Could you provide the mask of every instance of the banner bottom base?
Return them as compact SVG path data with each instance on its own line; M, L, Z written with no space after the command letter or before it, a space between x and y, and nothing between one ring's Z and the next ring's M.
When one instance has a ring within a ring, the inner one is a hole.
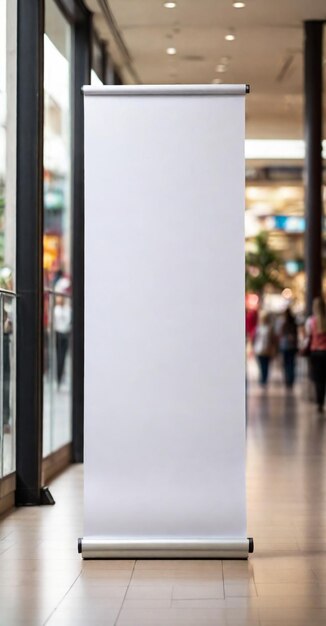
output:
M253 538L235 539L151 539L131 539L117 539L102 537L85 537L78 540L78 551L84 559L202 559L247 559L249 554L254 552Z

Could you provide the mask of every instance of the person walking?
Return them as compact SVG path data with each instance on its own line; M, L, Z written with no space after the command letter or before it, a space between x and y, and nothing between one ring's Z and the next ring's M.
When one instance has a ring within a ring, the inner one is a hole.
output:
M54 308L54 324L56 348L57 383L59 389L64 375L66 358L68 351L70 339L71 323L71 306L69 298L65 298L62 294L56 296L56 302Z
M310 341L310 358L312 377L315 387L316 398L318 410L321 414L324 408L326 387L326 311L325 302L322 297L316 297L313 302L313 315L307 318L305 327L306 333Z
M298 335L296 322L290 308L287 308L284 314L279 333L279 348L282 355L284 376L285 384L287 389L291 389L295 381L295 372L296 356L298 345Z
M268 382L270 363L276 352L277 343L270 316L267 312L262 310L259 314L258 321L254 336L253 346L260 370L260 384L265 387Z

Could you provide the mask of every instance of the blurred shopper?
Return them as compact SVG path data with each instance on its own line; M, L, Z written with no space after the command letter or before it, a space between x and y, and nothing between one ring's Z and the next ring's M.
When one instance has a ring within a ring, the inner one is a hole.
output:
M315 385L317 406L319 412L322 412L324 407L326 387L326 314L325 301L319 297L314 299L313 304L313 315L307 319L306 326L306 331L307 335L310 339L310 354L312 378Z
M254 337L257 324L258 316L257 310L255 309L246 308L246 315L245 319L246 325L246 337L247 341L253 342Z
M56 347L57 380L58 388L60 387L63 377L65 366L66 358L69 346L71 326L71 307L69 298L66 298L62 295L56 295L56 302L54 308L54 324Z
M10 336L12 333L12 323L6 310L4 310L3 329L3 382L2 380L3 388L3 427L4 433L10 433L11 428L10 425L10 387L11 375L10 352Z
M260 370L260 382L262 386L266 386L268 381L269 372L271 359L276 355L277 343L270 315L265 311L260 311L258 319L258 323L255 331L253 343L254 352L258 362Z
M296 321L289 307L287 308L284 314L279 331L279 348L282 355L285 384L288 389L292 388L295 381L295 369L296 355L298 347L298 334Z

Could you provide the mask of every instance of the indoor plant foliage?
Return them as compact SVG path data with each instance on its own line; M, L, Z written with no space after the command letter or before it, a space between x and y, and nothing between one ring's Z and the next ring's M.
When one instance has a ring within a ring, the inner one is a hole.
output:
M282 262L278 254L270 246L268 240L268 233L262 231L254 238L254 250L246 253L246 291L255 293L259 295L263 294L267 286L271 287L278 290L282 289L283 285L280 279L280 274L282 266Z

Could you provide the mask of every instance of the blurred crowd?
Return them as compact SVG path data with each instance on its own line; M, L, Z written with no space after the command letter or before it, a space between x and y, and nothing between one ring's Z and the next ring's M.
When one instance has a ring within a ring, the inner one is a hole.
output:
M273 315L262 307L257 310L251 309L246 310L246 331L247 345L256 358L259 370L260 384L265 388L268 384L270 373L270 366L273 360L278 354L281 358L284 384L287 390L292 390L296 380L297 359L298 355L308 359L308 374L313 384L315 399L318 411L322 414L325 403L326 381L326 313L325 300L320 297L314 299L312 315L305 319L299 318L294 315L289 305L281 315Z

